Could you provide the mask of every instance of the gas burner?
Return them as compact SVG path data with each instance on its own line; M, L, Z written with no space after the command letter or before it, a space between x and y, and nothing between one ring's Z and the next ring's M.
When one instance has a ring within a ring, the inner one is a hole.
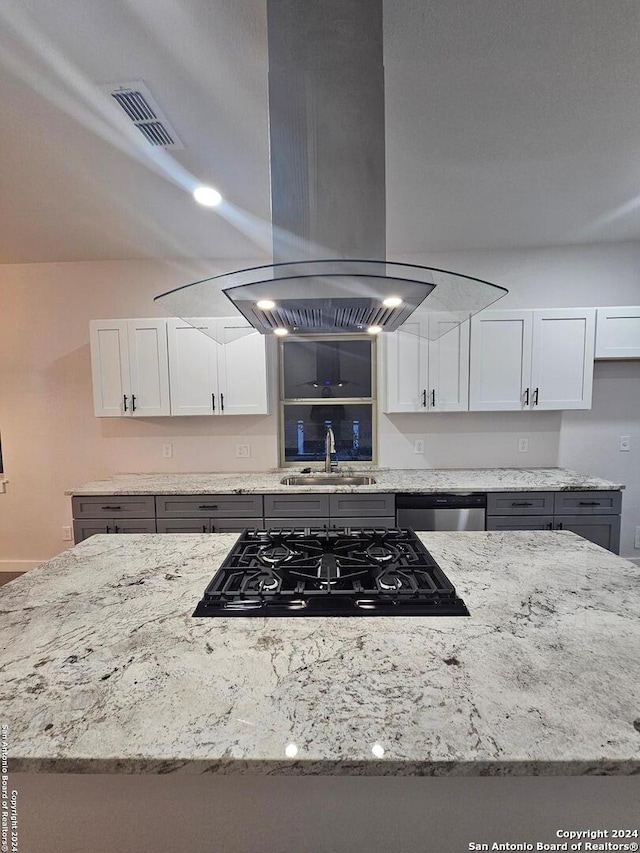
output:
M264 563L277 566L290 561L300 553L292 549L284 542L277 540L266 545L258 551L258 558Z
M208 585L193 616L279 616L455 616L468 615L468 611L449 580L414 532L407 529L370 527L337 529L301 528L244 531Z
M396 591L404 587L402 578L397 574L391 571L386 571L377 578L377 583L380 589L386 592L391 591Z
M380 538L373 541L366 548L364 552L367 556L379 564L383 564L392 561L397 560L399 555L399 550Z

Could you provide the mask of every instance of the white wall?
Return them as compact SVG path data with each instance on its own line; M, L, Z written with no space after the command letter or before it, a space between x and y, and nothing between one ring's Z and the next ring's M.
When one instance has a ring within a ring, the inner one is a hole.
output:
M26 568L63 550L60 527L71 523L70 501L63 491L86 481L121 472L245 470L269 469L277 464L277 416L229 418L95 419L92 408L88 329L90 318L158 316L152 297L173 287L253 262L241 259L218 268L213 261L189 264L140 261L0 266L0 423L6 475L10 482L0 501L0 569ZM640 521L639 503L640 411L640 360L621 365L597 364L593 410L589 412L417 414L379 417L380 464L402 467L518 466L565 465L627 483L624 505L623 555L639 556L630 535ZM640 243L532 251L478 252L403 258L486 278L511 289L499 307L640 304ZM619 433L632 435L632 453L620 454L616 448ZM253 456L247 460L235 458L235 443L250 442ZM529 454L517 453L517 437L527 435L531 441ZM162 459L161 448L166 440L174 444L174 459ZM414 438L425 438L424 456L413 454ZM219 297L219 314L227 313L225 297Z

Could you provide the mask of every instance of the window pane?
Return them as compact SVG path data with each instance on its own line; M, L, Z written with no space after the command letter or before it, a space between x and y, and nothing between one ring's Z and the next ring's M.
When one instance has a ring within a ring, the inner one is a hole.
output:
M332 427L335 436L336 452L335 458L339 461L372 461L372 426L373 408L371 404L333 404L323 403L315 405L284 405L285 462L311 462L325 460L325 440L327 428Z
M371 397L372 393L371 340L345 340L313 341L293 340L283 342L284 399L311 398Z

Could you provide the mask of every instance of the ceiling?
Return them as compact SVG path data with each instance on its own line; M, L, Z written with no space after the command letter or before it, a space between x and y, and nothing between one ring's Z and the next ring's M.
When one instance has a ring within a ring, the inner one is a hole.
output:
M269 250L269 204L266 0L3 0L0 13L0 263L183 257L234 259L264 257ZM387 243L389 258L435 251L521 247L640 239L640 4L631 0L385 0ZM143 79L185 145L184 150L156 153L122 117L97 86ZM227 201L220 212L197 207L188 192L197 181L217 186Z

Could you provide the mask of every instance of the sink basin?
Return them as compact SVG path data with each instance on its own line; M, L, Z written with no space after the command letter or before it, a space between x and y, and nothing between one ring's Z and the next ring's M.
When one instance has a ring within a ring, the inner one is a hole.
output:
M283 485L294 486L328 486L332 485L355 486L371 485L376 483L375 477L365 475L348 475L313 474L309 475L286 476L279 482Z

